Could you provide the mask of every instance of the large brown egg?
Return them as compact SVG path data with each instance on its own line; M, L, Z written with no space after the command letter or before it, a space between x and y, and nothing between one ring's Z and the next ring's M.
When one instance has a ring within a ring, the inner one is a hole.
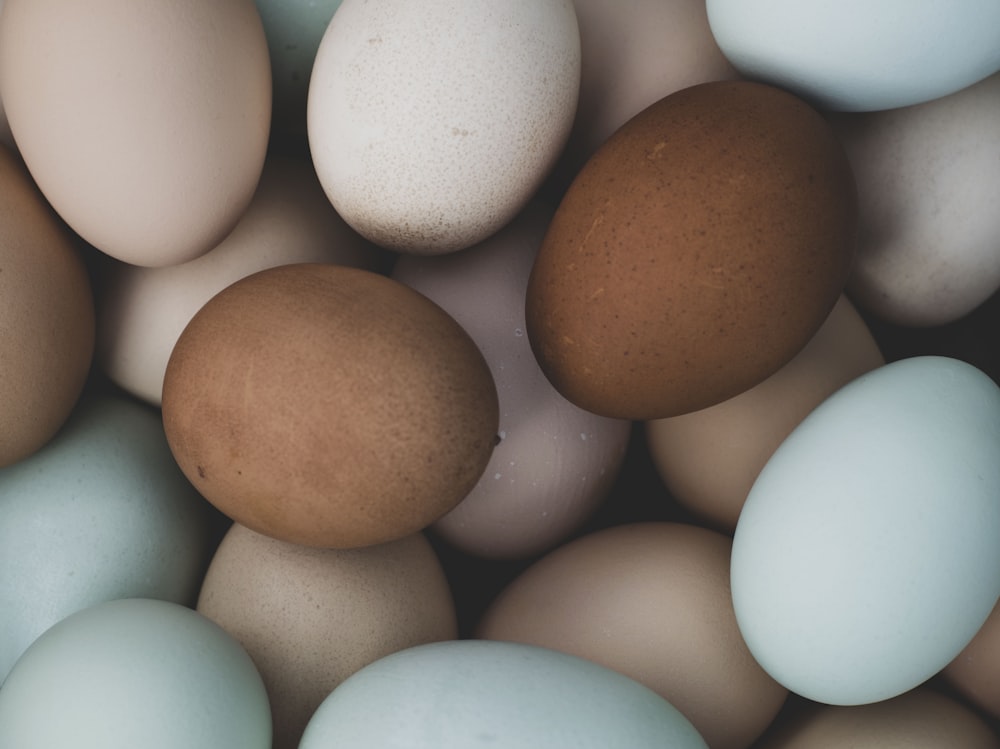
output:
M567 399L595 413L619 418L648 419L674 416L710 406L755 386L800 352L827 317L843 289L854 253L857 221L856 188L843 148L823 118L799 98L775 88L742 80L697 84L669 95L639 113L611 136L576 176L556 212L533 268L526 303L528 335L544 372Z
M478 348L455 320L427 298L400 283L373 272L329 264L293 264L258 272L232 284L207 302L184 329L169 359L163 387L162 411L167 438L180 467L200 492L221 511L252 530L284 541L319 547L358 547L397 539L428 526L455 506L476 483L489 460L498 428L498 399L490 371Z

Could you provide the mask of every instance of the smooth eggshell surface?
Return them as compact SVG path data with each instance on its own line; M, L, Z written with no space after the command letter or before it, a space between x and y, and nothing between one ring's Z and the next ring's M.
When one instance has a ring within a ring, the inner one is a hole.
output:
M0 681L26 647L53 623L75 611L98 602L132 596L162 599L193 606L211 551L210 508L185 479L173 460L164 438L160 420L155 410L118 396L86 395L61 431L45 447L23 461L0 470L0 568L5 572L0 585Z
M198 602L198 611L224 628L246 648L261 674L268 692L274 727L274 749L295 749L310 717L325 697L343 680L373 660L417 644L456 638L457 626L451 593L435 553L421 534L364 549L346 550L313 549L270 539L235 523L220 545L207 572Z
M1000 430L1000 388L977 368L953 358L922 356L893 362L861 376L826 399L790 434L767 463L750 492L736 528L732 556L731 584L736 617L750 650L765 669L792 691L817 702L846 705L875 702L904 693L940 671L973 639L1000 595Z
M712 407L676 417L646 422L646 433L650 454L660 475L674 499L722 531L733 533L748 493L764 465L783 440L822 400L856 377L886 363L862 317L844 295L804 349L771 377L749 390Z
M162 268L147 268L114 261L102 270L97 302L98 311L97 360L104 371L116 384L153 405L160 405L165 371L173 347L190 318L213 296L238 279L269 267L298 262L326 262L374 269L380 253L345 224L326 199L308 160L271 154L266 163L255 197L233 231L218 246L192 261Z
M630 677L654 690L687 717L713 749L747 749L772 721L788 693L759 667L744 644L734 616L729 585L730 537L691 525L668 523L636 523L598 531L568 543L532 565L500 594L480 621L476 637L536 645L587 658Z
M50 209L18 159L6 148L0 145L0 360L3 372L0 385L0 467L25 458L46 443L64 423L81 394L90 369L94 349L95 329L94 299L89 278L76 241Z
M230 231L250 201L259 178L268 141L271 110L271 81L266 38L253 0L171 0L106 0L72 4L57 0L6 0L0 25L0 81L9 122L20 153L43 193L66 222L93 246L118 259L140 265L157 266L186 261L211 249Z
M437 254L471 246L498 230L526 205L554 164L568 137L577 105L581 64L579 32L572 0L433 0L416 3L399 0L378 3L345 0L332 19L316 56L309 91L307 119L310 148L319 178L336 210L364 236L389 249L420 254Z
M266 691L251 659L236 641L215 624L183 605L156 600L132 598L101 603L67 617L46 631L22 656L0 691L0 746L22 749L107 749L111 747L139 747L154 749L271 749L271 724Z
M409 749L466 749L472 746L489 746L493 749L549 749L572 746L576 749L664 749L707 749L707 745L688 721L672 706L646 687L598 664L558 652L523 644L464 640L418 646L378 660L350 677L325 700L309 723L299 749L405 746Z
M812 0L707 0L707 10L712 31L724 54L745 76L785 88L826 109L849 111L883 110L920 103L954 93L1000 70L1000 5L993 0L923 0L918 4L907 0L850 0L834 3Z
M855 249L857 209L853 177L841 145L820 115L799 99L774 87L739 80L694 85L659 100L621 127L584 166L561 201L534 263L526 297L527 333L543 371L568 401L603 416L646 420L674 416L712 406L761 382L794 357L821 326L843 290Z
M622 463L631 432L631 422L594 415L570 403L555 390L542 373L532 353L525 331L524 295L533 262L552 212L534 203L497 234L468 250L435 257L401 256L394 266L393 277L431 298L457 320L476 342L489 366L497 388L500 409L499 440L480 480L459 505L434 524L433 530L455 547L479 556L497 558L525 558L547 551L575 531L606 497Z
M1000 145L1000 73L946 98L886 112L832 114L827 117L843 142L857 179L859 195L859 237L856 261L847 287L853 299L870 313L893 324L912 326L942 325L963 318L1000 288Z
M236 521L259 532L289 542L320 547L354 547L394 540L421 530L453 508L478 481L490 457L497 434L498 410L496 390L488 367L476 345L454 319L433 302L403 284L370 271L331 264L294 264L260 271L229 286L203 306L182 333L170 357L164 383L162 409L165 431L173 454L184 473L209 501Z

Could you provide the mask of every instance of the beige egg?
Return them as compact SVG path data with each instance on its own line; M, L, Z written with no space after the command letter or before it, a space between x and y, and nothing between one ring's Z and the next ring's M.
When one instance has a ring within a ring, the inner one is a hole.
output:
M860 315L847 298L842 296L816 334L799 354L777 372L758 385L715 406L684 415L646 422L646 435L653 462L675 500L721 530L732 533L749 490L768 459L794 427L830 394L856 377L885 363L876 343Z
M788 691L768 676L752 657L738 630L729 587L730 539L720 533L686 524L646 522L603 529L564 545L531 566L502 591L480 620L477 637L543 646L592 660L629 676L657 692L687 717L713 749L746 749L770 724L786 699Z
M994 607L986 621L972 640L965 648L943 671L944 678L969 700L996 718L1000 718L1000 603Z
M268 140L271 110L270 62L262 23L253 0L170 0L104 0L73 4L58 0L6 0L0 32L0 88L12 133L23 158L43 193L66 222L93 246L123 261L151 267L183 262L211 249L230 231L250 201L259 178Z
M434 524L433 530L456 548L479 556L497 558L525 558L547 551L576 531L606 497L623 461L631 430L631 422L598 416L575 406L560 395L546 379L532 353L525 331L524 297L532 265L552 212L534 203L500 232L468 250L435 257L404 255L397 260L392 276L423 294L442 307L470 334L487 361L497 388L500 408L499 440L480 480L458 506Z
M267 161L253 200L232 233L208 253L185 263L157 269L116 262L105 271L98 298L97 358L102 368L114 383L151 404L160 405L166 363L186 324L210 298L232 283L259 270L285 264L303 262L324 262L374 269L383 254L346 225L327 200L307 159L272 154Z
M972 311L1000 288L1000 92L1000 72L958 93L922 104L881 112L827 115L843 143L857 180L859 199L859 238L855 264L847 289L858 304L882 320L905 326L934 326L955 321Z
M65 422L81 394L89 371L94 347L94 305L90 282L75 239L49 208L15 154L0 145L0 359L2 370L0 385L0 467L13 463L40 449Z
M345 678L374 660L410 646L457 637L454 604L443 571L428 541L419 534L383 545L357 550L318 550L279 542L235 524L224 538L208 569L196 609L223 627L245 647L264 679L272 709L275 749L294 749L311 715L326 696Z

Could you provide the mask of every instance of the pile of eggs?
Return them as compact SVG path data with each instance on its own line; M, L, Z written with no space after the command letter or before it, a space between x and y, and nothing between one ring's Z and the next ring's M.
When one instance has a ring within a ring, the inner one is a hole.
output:
M794 2L787 0L325 0L98 0L5 0L0 17L0 182L0 749L108 748L577 747L756 749L1000 747L1000 495L1000 6L993 0Z

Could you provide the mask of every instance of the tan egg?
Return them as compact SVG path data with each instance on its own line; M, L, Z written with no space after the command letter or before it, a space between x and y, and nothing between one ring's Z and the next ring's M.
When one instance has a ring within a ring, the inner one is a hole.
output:
M271 112L270 62L262 23L253 0L170 0L103 0L72 4L59 0L6 0L0 30L0 86L9 123L19 150L40 189L63 219L93 246L118 259L140 265L157 266L186 261L211 249L230 231L250 201L260 175L267 146Z
M749 746L773 720L787 697L787 690L771 679L755 662L740 635L733 610L729 586L730 539L713 531L685 524L647 522L613 527L585 536L556 549L530 567L501 592L480 620L477 637L543 646L592 660L629 676L660 694L690 720L713 749L743 749Z
M270 699L274 729L274 749L294 749L315 709L337 685L360 668L390 653L424 643L453 639L458 636L453 599L439 561L425 538L420 533L386 544L353 550L322 550L292 545L263 536L235 524L220 544L206 575L197 606L198 611L219 624L244 646L260 672Z
M833 706L804 702L781 715L755 749L912 749L997 749L1000 745L997 735L977 714L961 703L927 687L919 687L892 699L858 706Z
M956 688L961 694L996 718L1000 718L1000 603L994 608L984 624L969 644L943 671L944 678Z
M374 269L382 253L346 225L327 200L308 160L271 154L266 163L254 198L232 233L208 253L188 262L156 269L116 262L104 274L98 298L97 358L103 369L114 383L155 406L161 403L163 379L170 353L186 324L211 297L238 279L267 268L297 262L327 262Z
M647 441L654 464L675 500L725 532L732 533L749 490L769 457L794 427L830 394L856 377L886 363L867 326L848 299L842 296L829 316L804 349L776 373L749 390L712 407L684 415L646 422Z
M47 205L18 159L5 147L0 145L0 360L3 372L0 387L0 467L14 463L41 448L65 422L82 392L90 367L94 346L94 303L88 275L75 240Z
M457 320L478 345L490 367L498 392L500 410L499 441L481 478L461 503L432 526L435 532L456 547L478 556L497 558L525 558L545 552L577 530L606 497L622 463L631 431L631 422L598 416L572 405L553 388L539 368L525 334L524 295L532 264L552 212L533 204L499 232L473 248L442 256L400 256L392 276L429 297Z
M458 323L433 302L403 284L370 271L331 264L294 264L260 271L231 284L202 307L187 326L172 351L164 380L162 411L167 438L178 464L202 495L231 518L259 532L285 541L323 547L355 547L391 541L425 528L455 506L479 479L490 457L497 434L498 410L496 388L481 352Z

